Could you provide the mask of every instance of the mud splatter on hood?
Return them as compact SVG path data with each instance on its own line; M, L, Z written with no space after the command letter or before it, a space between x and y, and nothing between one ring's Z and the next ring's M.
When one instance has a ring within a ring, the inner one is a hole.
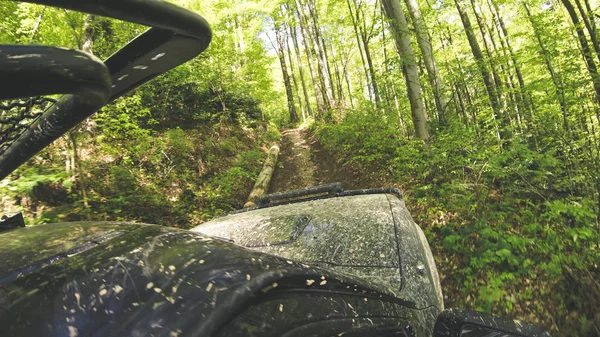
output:
M364 282L301 263L247 250L230 243L191 232L150 225L102 223L72 223L17 229L0 235L0 252L4 262L0 271L0 325L4 334L15 336L208 336L229 333L248 336L250 331L265 332L258 335L277 335L287 327L275 322L320 321L333 317L376 316L386 315L407 326L405 336L425 334L428 329L421 310L417 310L414 302L401 299ZM376 321L360 319L345 328L361 328ZM251 316L263 313L269 314L261 319ZM261 306L264 310L249 310Z

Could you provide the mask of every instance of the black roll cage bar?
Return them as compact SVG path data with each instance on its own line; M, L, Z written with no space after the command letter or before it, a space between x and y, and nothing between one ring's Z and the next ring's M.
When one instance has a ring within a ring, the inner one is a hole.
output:
M91 55L80 51L47 46L17 45L0 45L0 100L13 99L43 95L64 94L56 103L51 106L20 135L0 156L0 181L31 157L109 102L121 96L161 74L195 57L207 48L212 38L212 33L206 20L199 15L169 3L157 0L27 0L22 1L63 8L122 20L149 26L149 29L131 41L103 62Z

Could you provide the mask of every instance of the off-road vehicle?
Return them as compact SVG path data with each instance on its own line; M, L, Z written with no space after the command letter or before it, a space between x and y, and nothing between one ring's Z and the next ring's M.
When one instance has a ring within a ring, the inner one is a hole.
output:
M462 310L444 310L442 291L432 254L422 231L409 215L400 192L393 189L344 191L338 183L314 188L264 196L255 207L212 220L189 231L157 225L98 222L61 223L25 227L22 215L6 216L0 226L0 336L408 336L549 336L534 326L477 312ZM194 57L209 47L211 31L203 17L158 0L39 0L35 2L143 24L152 27L104 61L76 50L44 46L0 45L0 175L1 180L50 143L109 102L166 71ZM55 102L42 96L65 94Z

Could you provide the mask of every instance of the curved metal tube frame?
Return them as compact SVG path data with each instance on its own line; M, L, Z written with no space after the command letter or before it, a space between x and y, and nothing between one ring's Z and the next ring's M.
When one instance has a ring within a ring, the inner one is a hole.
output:
M207 48L212 38L211 30L205 19L198 15L174 5L162 1L152 0L34 0L29 2L65 8L151 26L151 28L133 40L103 62L83 52L54 47L32 46L0 45L0 99L6 99L55 94L66 94L58 102L46 110L5 152L0 154L0 179L4 178L11 172L45 147L106 104L159 75L195 57Z

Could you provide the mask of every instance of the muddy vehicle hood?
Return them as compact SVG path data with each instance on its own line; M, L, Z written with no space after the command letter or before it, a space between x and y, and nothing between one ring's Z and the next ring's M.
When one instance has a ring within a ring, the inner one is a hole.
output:
M291 336L305 336L310 330L335 327L343 331L389 327L405 336L429 336L432 327L429 322L438 313L417 308L416 303L398 298L359 280L294 261L242 248L231 243L187 231L153 225L94 222L43 225L16 229L0 234L0 254L3 258L0 269L0 323L2 335L19 336L279 336L292 327Z
M246 211L221 217L196 227L192 231L225 239L247 248L330 269L338 273L351 275L385 288L399 297L413 301L421 308L434 307L443 311L443 303L439 279L430 249L422 230L415 223L407 210L403 200L395 194L380 194L353 195L306 201Z

